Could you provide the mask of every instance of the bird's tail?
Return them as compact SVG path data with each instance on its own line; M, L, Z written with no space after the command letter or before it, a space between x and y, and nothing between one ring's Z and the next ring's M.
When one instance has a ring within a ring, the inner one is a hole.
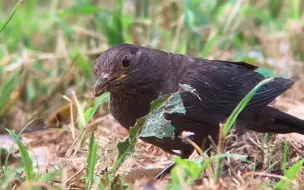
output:
M264 110L262 122L260 124L253 127L252 130L259 132L263 132L278 133L282 134L291 133L296 133L303 134L304 136L304 120L300 119L296 117L283 112L275 108L269 107L268 107ZM265 116L266 117L268 118L266 120Z

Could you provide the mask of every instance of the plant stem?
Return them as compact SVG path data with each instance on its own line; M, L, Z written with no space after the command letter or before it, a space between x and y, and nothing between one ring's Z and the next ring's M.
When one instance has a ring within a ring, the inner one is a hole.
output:
M15 6L13 12L11 12L10 16L8 18L2 27L1 26L0 33L5 29L5 28L12 18L17 10L21 4L23 0L19 0Z

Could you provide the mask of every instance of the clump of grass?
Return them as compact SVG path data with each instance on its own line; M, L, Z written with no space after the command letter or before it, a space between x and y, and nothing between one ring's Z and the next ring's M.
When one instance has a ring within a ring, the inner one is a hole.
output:
M15 134L14 132L8 129L6 129L9 134L13 139L17 146L19 150L22 162L22 170L25 174L25 181L22 180L24 179L18 179L16 175L18 173L18 169L14 169L7 166L7 161L5 168L1 177L1 188L5 189L9 188L13 189L17 188L16 184L11 184L12 181L17 180L21 185L21 189L25 188L26 189L30 189L34 187L40 186L49 187L48 183L52 183L55 179L57 176L61 177L61 171L48 172L43 174L36 172L33 165L33 161L29 154L28 150L24 143L20 138L20 135ZM7 158L10 157L8 153Z
M34 180L34 173L33 162L28 153L27 149L24 144L16 134L12 131L8 129L7 130L7 131L14 140L17 145L20 152L21 157L23 164L24 172L25 170L26 180L29 182L33 180Z
M285 178L280 180L280 182L276 184L275 188L280 190L287 189L289 184L293 182L293 179L294 181L301 170L303 166L304 162L304 159L301 159L287 170L285 170L285 174L284 176Z

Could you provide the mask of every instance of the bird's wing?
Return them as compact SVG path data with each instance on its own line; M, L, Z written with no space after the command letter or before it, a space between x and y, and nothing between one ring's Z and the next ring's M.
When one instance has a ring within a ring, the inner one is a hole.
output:
M249 66L249 64L240 63L219 61L213 61L203 60L205 61L196 62L190 65L188 65L185 73L182 77L181 83L188 84L195 88L199 95L201 100L189 93L182 94L184 104L187 109L187 115L188 119L199 120L213 124L222 121L222 122L231 114L233 110L238 104L260 81L264 79L264 77L258 73L254 71L254 66ZM274 79L274 81L269 83L260 89L253 99L251 100L242 114L251 114L260 110L289 88L293 83L291 80L279 78Z
M240 66L246 68L250 70L254 70L258 68L259 67L245 62L233 62L218 60L212 60L214 61L206 60L201 60L203 61L216 63L227 64L231 64Z

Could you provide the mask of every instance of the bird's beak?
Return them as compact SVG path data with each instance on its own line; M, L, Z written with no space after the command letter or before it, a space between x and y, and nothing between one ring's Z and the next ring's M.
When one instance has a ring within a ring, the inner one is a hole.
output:
M101 75L97 80L94 86L94 94L96 97L99 96L104 93L104 87L105 87L107 83L103 75Z
M107 87L107 85L117 81L127 76L124 74L121 75L121 76L110 79L104 77L106 76L103 75L99 76L99 77L96 82L94 86L94 94L96 97L99 96L108 90L106 87Z

